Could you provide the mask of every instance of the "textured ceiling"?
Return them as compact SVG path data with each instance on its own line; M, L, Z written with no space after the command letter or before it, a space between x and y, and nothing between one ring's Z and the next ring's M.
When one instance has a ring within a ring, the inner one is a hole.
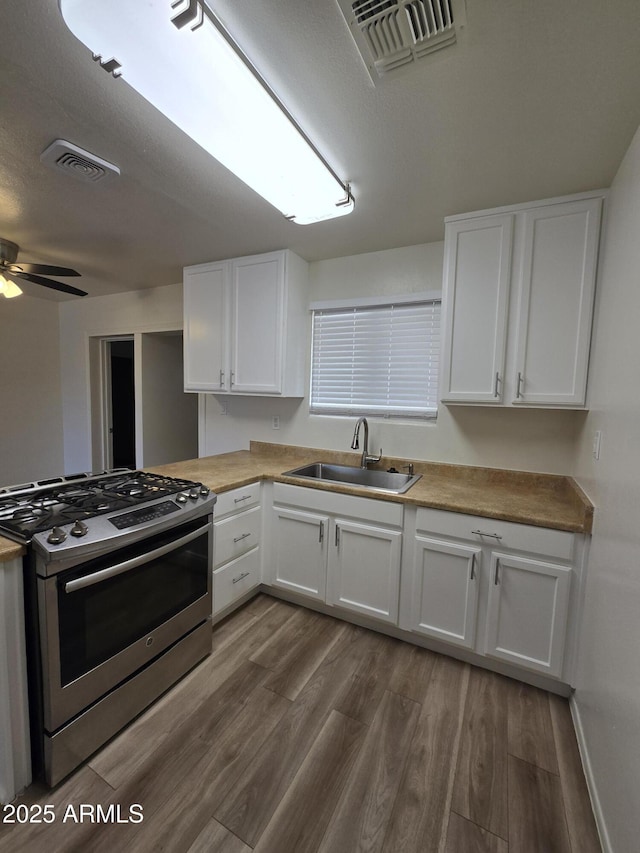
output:
M336 0L211 0L211 4L340 176L351 181L357 201L355 213L342 219L308 226L293 225L213 160L125 85L103 72L65 26L55 0L2 0L0 7L0 235L21 245L21 260L69 265L83 273L79 284L94 295L173 283L181 279L182 265L288 247L310 261L443 239L445 215L608 186L640 120L640 2L629 0L467 0L467 26L454 47L431 55L412 68L373 85L356 49ZM86 184L46 169L39 160L41 152L56 138L64 138L119 166L121 178L103 186ZM32 286L27 292L47 298L68 299Z

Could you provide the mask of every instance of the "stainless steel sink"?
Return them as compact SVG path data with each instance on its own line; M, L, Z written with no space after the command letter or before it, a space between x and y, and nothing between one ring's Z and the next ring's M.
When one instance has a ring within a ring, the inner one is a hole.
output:
M415 484L420 478L420 474L415 475L377 470L319 462L315 462L283 473L283 476L298 477L302 479L356 486L370 490L394 494L403 494Z

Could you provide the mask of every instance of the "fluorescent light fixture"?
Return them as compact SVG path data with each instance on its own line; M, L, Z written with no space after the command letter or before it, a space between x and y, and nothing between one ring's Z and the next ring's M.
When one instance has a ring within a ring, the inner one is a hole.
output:
M7 278L0 272L0 294L6 298L13 298L22 294L23 292L19 286Z
M62 15L70 31L93 52L94 58L115 77L120 77L233 173L294 222L306 224L348 214L353 210L354 200L348 184L342 182L316 150L203 0L144 0L59 0Z

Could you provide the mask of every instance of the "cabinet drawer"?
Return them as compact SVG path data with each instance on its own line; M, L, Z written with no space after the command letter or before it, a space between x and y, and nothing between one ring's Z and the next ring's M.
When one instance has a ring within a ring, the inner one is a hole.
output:
M434 535L438 537L446 536L501 550L518 550L552 557L569 562L573 559L575 538L574 533L535 526L420 507L417 511L416 523L418 531Z
M257 547L247 553L213 572L213 613L218 613L245 593L260 583L260 549Z
M256 482L218 495L217 501L215 506L214 517L216 520L232 513L247 509L260 503L260 483Z
M235 558L257 546L260 540L261 516L261 507L254 508L214 523L214 565L217 567Z

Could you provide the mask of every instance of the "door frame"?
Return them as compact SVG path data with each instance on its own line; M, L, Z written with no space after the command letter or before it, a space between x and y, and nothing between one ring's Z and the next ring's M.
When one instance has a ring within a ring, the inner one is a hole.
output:
M85 333L85 350L89 366L88 385L87 390L90 408L89 438L91 471L107 470L107 448L109 440L108 425L108 417L110 413L110 402L108 398L108 376L105 369L108 351L107 341L134 340L134 366L136 449L136 468L143 466L143 447L141 381L141 337L146 334L177 333L183 334L182 327L172 324L155 324L133 331L126 327L97 330ZM206 426L205 395L198 392L198 456L206 456Z
M134 376L135 378L136 348L136 337L133 333L128 335L121 335L104 337L99 339L100 355L101 441L101 466L106 470L113 468L113 439L111 387L112 383L111 360L111 343L121 341L132 341L134 348ZM138 391L137 383L134 378L134 389L135 411L137 412ZM136 466L138 462L138 449L136 441Z

